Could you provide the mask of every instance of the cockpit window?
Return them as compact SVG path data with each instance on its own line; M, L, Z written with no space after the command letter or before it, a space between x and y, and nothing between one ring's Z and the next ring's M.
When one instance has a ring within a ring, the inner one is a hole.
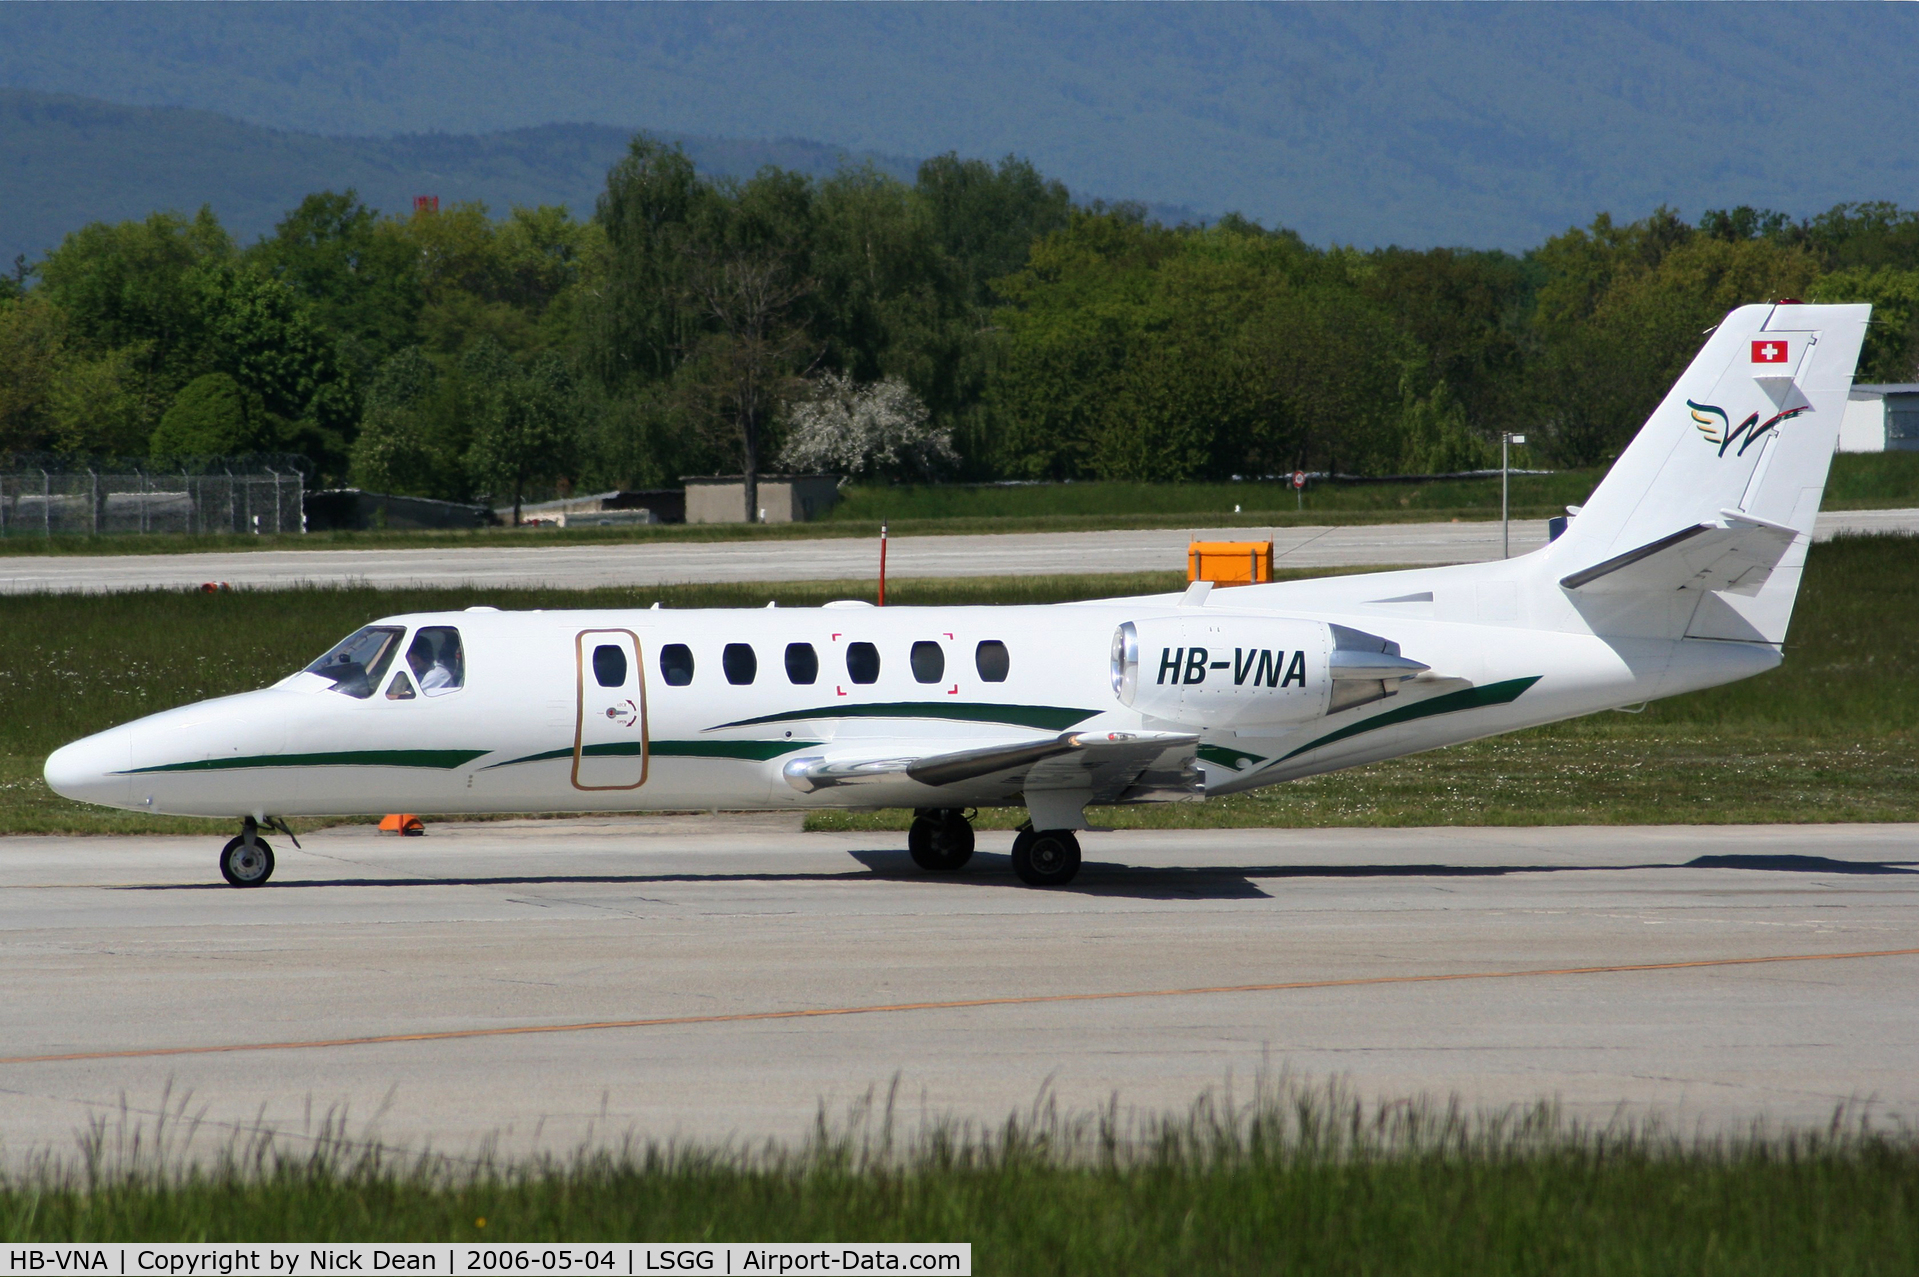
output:
M464 681L463 651L459 631L452 627L423 627L417 633L407 652L407 662L419 682L420 690L427 696L441 695L462 688Z
M341 642L308 667L308 671L331 680L334 691L359 699L368 699L392 660L405 630L398 627L370 626L361 629Z

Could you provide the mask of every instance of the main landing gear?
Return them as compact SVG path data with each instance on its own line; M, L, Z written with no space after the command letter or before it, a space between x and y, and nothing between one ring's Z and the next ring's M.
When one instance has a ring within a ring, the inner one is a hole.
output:
M241 834L227 843L220 854L220 871L229 885L236 887L257 887L266 883L274 871L275 859L270 845L259 836L259 824L253 816L243 819ZM287 834L297 848L299 843L283 820L269 817L268 826Z
M965 866L972 856L975 843L973 827L961 809L918 809L909 830L908 845L911 857L920 868L934 872L954 872Z
M974 851L974 832L966 813L959 809L918 809L908 833L908 847L913 860L920 868L933 872L955 872L967 864ZM1034 831L1029 824L1018 832L1011 851L1014 871L1025 884L1036 886L1060 886L1072 881L1080 869L1082 857L1077 839L1071 830Z
M1036 831L1029 826L1021 828L1015 839L1012 850L1012 862L1015 873L1026 884L1034 886L1057 886L1066 884L1076 876L1081 866L1081 849L1073 832L1069 830Z

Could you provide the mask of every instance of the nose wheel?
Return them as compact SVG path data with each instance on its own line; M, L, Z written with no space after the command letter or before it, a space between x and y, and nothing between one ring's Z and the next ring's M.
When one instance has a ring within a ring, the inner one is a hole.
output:
M265 884L271 876L275 866L274 854L269 844L258 836L257 823L249 817L243 824L242 833L226 844L220 855L220 867L222 875L228 884L235 887L256 887Z
M961 809L921 809L909 829L908 846L913 860L920 868L934 872L953 872L963 867L973 855L975 841L973 828Z

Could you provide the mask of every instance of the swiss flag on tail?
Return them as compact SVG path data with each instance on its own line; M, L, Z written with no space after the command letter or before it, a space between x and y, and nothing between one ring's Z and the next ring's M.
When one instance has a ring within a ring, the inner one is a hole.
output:
M1789 362L1789 342L1780 338L1753 340L1751 346L1751 362L1757 364L1784 364Z

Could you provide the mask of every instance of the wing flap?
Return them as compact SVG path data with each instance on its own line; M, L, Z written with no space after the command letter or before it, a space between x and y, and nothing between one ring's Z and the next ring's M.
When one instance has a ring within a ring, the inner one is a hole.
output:
M1068 732L1051 739L1014 741L965 750L915 756L902 753L897 742L884 749L798 756L785 764L781 771L788 784L804 794L831 787L909 780L932 788L991 777L1032 780L1041 766L1084 785L1087 773L1131 770L1130 780L1170 750L1194 751L1198 738L1193 734L1137 732Z

